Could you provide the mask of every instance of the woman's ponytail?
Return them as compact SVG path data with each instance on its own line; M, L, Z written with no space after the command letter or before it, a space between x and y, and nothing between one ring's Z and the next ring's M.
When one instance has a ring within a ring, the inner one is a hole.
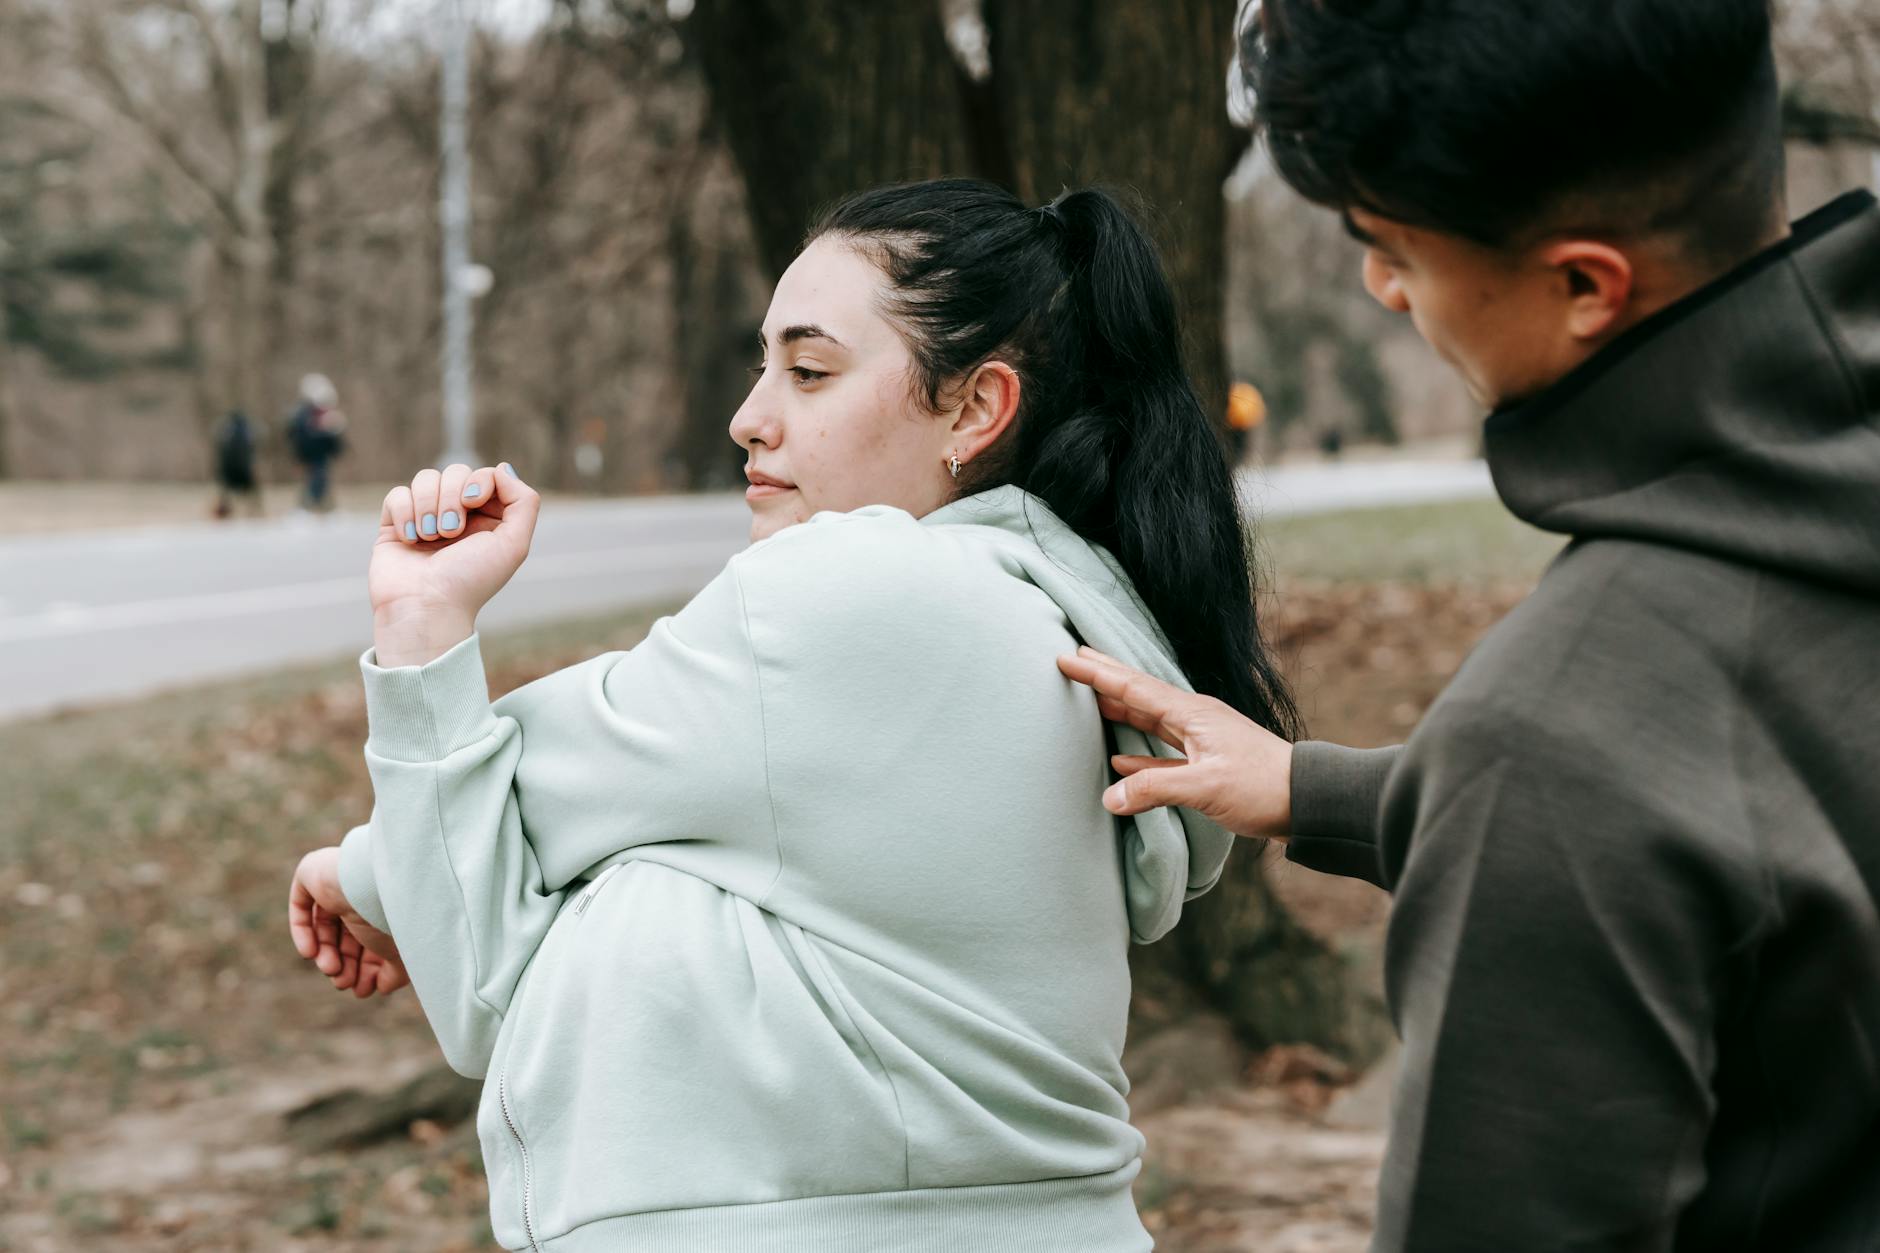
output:
M1153 243L1113 195L1098 188L1062 194L1049 208L1063 224L1070 318L1082 337L1081 393L1059 431L1070 439L1044 438L1020 481L1082 533L1108 547L1123 565L1196 689L1215 696L1278 733L1295 736L1298 718L1283 681L1259 642L1252 555L1224 450L1183 366L1181 330L1171 289Z
M1067 525L1117 556L1192 684L1289 739L1299 731L1296 711L1258 632L1250 551L1225 454L1182 364L1180 327L1170 287L1152 242L1114 196L1100 188L1069 191L1040 209L1029 209L1002 188L970 180L943 180L876 189L840 202L810 233L851 237L881 264L895 293L892 310L910 345L930 407L949 383L996 356L1020 373L1022 395L1014 432L974 462L960 484L965 493L1014 482L1044 501Z

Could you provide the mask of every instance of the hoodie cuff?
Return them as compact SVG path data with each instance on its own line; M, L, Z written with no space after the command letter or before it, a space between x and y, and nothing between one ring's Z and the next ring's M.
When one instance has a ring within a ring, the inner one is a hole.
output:
M1321 872L1358 878L1383 887L1377 843L1378 816L1385 784L1402 751L1401 746L1363 751L1323 742L1308 741L1294 746L1291 776L1293 830L1286 854L1290 861Z
M374 651L368 650L361 658L368 722L367 752L386 760L416 763L436 762L489 736L498 726L490 705L479 639L475 633L439 657L422 666L383 668L376 664Z
M378 930L391 933L379 895L371 859L371 827L369 823L355 828L342 840L338 871L341 889L351 906L369 923Z

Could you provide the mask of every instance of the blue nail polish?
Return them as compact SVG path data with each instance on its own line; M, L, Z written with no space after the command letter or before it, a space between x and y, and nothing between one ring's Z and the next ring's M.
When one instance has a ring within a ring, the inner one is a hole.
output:
M459 522L459 515L453 511L448 511L443 515L442 522L442 529L447 530L457 529Z
M437 530L435 514L425 514L422 519L419 530L427 537L435 535Z
M406 540L415 540L417 536L417 529L414 522L408 521L404 525L404 532Z
M511 463L507 462L502 462L500 468L512 477L519 477L516 472Z
M480 496L482 490L479 484L473 482L466 485L461 495L466 499L474 499Z

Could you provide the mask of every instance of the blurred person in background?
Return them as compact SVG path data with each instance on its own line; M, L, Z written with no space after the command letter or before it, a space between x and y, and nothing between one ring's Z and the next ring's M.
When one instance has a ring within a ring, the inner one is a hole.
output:
M1880 1248L1880 422L1880 205L1861 191L1788 224L1781 103L1765 0L1623 0L1601 5L1473 0L1360 4L1267 0L1246 29L1242 60L1277 170L1301 193L1337 211L1364 246L1363 283L1384 307L1406 315L1487 408L1486 455L1500 497L1521 519L1572 539L1531 597L1483 640L1403 748L1361 752L1325 743L1288 744L1233 711L1086 652L1061 664L1101 692L1105 713L1158 733L1187 760L1126 759L1106 801L1121 816L1183 804L1245 835L1290 838L1289 858L1393 890L1385 982L1403 1047L1373 1247L1381 1253L1868 1252Z
M343 454L345 446L346 416L337 406L337 391L325 375L314 373L304 376L300 383L298 399L287 421L286 431L290 446L304 473L303 506L311 512L324 512L331 509L329 468L331 461Z
M1101 1253L1152 1247L1131 1198L1144 1140L1129 1124L1121 1059L1130 998L1129 944L1157 940L1219 875L1233 838L1199 815L1161 812L1119 825L1099 801L1110 750L1094 698L1050 668L1056 653L1085 639L1288 736L1293 708L1258 633L1244 527L1215 429L1183 369L1174 300L1151 243L1108 193L1082 189L1034 209L991 184L949 180L868 191L834 207L779 282L761 333L762 365L730 434L746 452L753 545L635 650L598 657L489 702L474 617L526 557L540 499L510 468L426 471L388 497L370 571L376 640L363 665L376 805L371 823L300 863L289 916L299 951L359 993L411 980L451 1065L486 1080L479 1121L496 1237L511 1249L954 1253L998 1249ZM1153 752L1149 737L1122 728L1127 751Z
M214 510L215 518L224 519L234 516L236 500L241 501L251 516L262 516L264 509L256 468L257 437L253 422L243 410L237 408L230 411L217 427L213 441L218 492Z

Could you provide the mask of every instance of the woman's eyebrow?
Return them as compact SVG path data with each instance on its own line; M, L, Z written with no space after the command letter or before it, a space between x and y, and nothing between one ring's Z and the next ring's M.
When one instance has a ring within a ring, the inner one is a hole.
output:
M789 344L803 339L814 338L823 339L838 347L845 347L840 341L817 324L796 324L783 329L776 338L780 344Z

